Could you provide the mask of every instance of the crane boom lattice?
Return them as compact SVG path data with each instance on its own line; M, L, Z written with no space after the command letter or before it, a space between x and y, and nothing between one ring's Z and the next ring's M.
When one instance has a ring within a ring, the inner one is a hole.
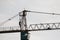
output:
M10 31L11 33L11 31L15 32L28 31L36 31L49 30L56 30L60 29L60 23L43 23L39 24L30 24L29 27L28 26L26 30L20 30L22 29L18 26L8 27L0 27L0 34L2 31L2 33Z

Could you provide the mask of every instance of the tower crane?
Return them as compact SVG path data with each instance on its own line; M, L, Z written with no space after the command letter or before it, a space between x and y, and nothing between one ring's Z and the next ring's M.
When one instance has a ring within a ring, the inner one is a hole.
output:
M60 14L52 13L40 12L33 11L25 10L21 11L23 12L18 12L20 13L16 15L10 18L6 21L1 24L2 25L14 18L18 15L19 15L19 19L20 17L19 22L19 27L17 26L19 29L14 29L14 27L9 27L9 30L6 30L6 28L4 27L5 30L1 30L0 29L0 34L3 33L10 33L17 32L21 32L21 40L29 40L28 35L29 37L29 31L38 31L51 30L56 30L60 29L60 23L46 23L34 24L30 24L27 28L27 22L26 18L27 12L39 13L43 14L47 14L50 15L48 14L53 15L60 15ZM1 27L0 26L0 28L1 28ZM3 28L2 27L2 29L3 29Z

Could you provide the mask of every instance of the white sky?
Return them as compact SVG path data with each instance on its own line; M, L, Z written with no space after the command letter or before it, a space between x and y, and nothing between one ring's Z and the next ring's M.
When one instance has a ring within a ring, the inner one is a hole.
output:
M0 23L9 18L16 14L17 14L24 9L37 11L44 12L56 13L60 13L60 0L0 0ZM59 36L60 38L60 30L55 30L53 31L42 31L34 32L30 32L31 34L30 35L30 39L28 40L60 40ZM27 20L28 20L28 23L37 23L44 22L42 23L47 22L60 22L60 18L59 20L60 16L44 15L40 14L30 14L31 16L29 16ZM0 34L0 40L20 40L20 33L10 33L8 34ZM14 21L12 22L15 23L16 23L17 20L16 20ZM29 18L30 18L30 19L29 20ZM35 20L35 18L36 18L36 19ZM39 20L39 18L40 18L40 19ZM15 25L15 24L14 23L14 25ZM28 15L29 15L29 14L28 14Z

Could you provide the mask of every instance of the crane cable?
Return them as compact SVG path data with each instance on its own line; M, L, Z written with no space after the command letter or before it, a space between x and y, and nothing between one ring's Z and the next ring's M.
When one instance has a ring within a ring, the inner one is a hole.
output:
M20 14L17 14L12 17L6 20L0 24L0 26L4 25L4 24L13 19L19 15ZM23 12L18 12L21 13Z
M60 14L54 13L50 13L44 12L32 11L26 10L26 12L30 12L35 13L45 14L56 15L60 15Z

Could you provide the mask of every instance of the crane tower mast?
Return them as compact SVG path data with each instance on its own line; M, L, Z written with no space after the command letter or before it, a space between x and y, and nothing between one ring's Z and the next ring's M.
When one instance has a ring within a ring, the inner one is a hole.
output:
M27 13L25 9L21 15L19 12L20 19L19 23L21 30L27 30L27 27L26 16ZM21 40L28 40L28 31L21 31Z

